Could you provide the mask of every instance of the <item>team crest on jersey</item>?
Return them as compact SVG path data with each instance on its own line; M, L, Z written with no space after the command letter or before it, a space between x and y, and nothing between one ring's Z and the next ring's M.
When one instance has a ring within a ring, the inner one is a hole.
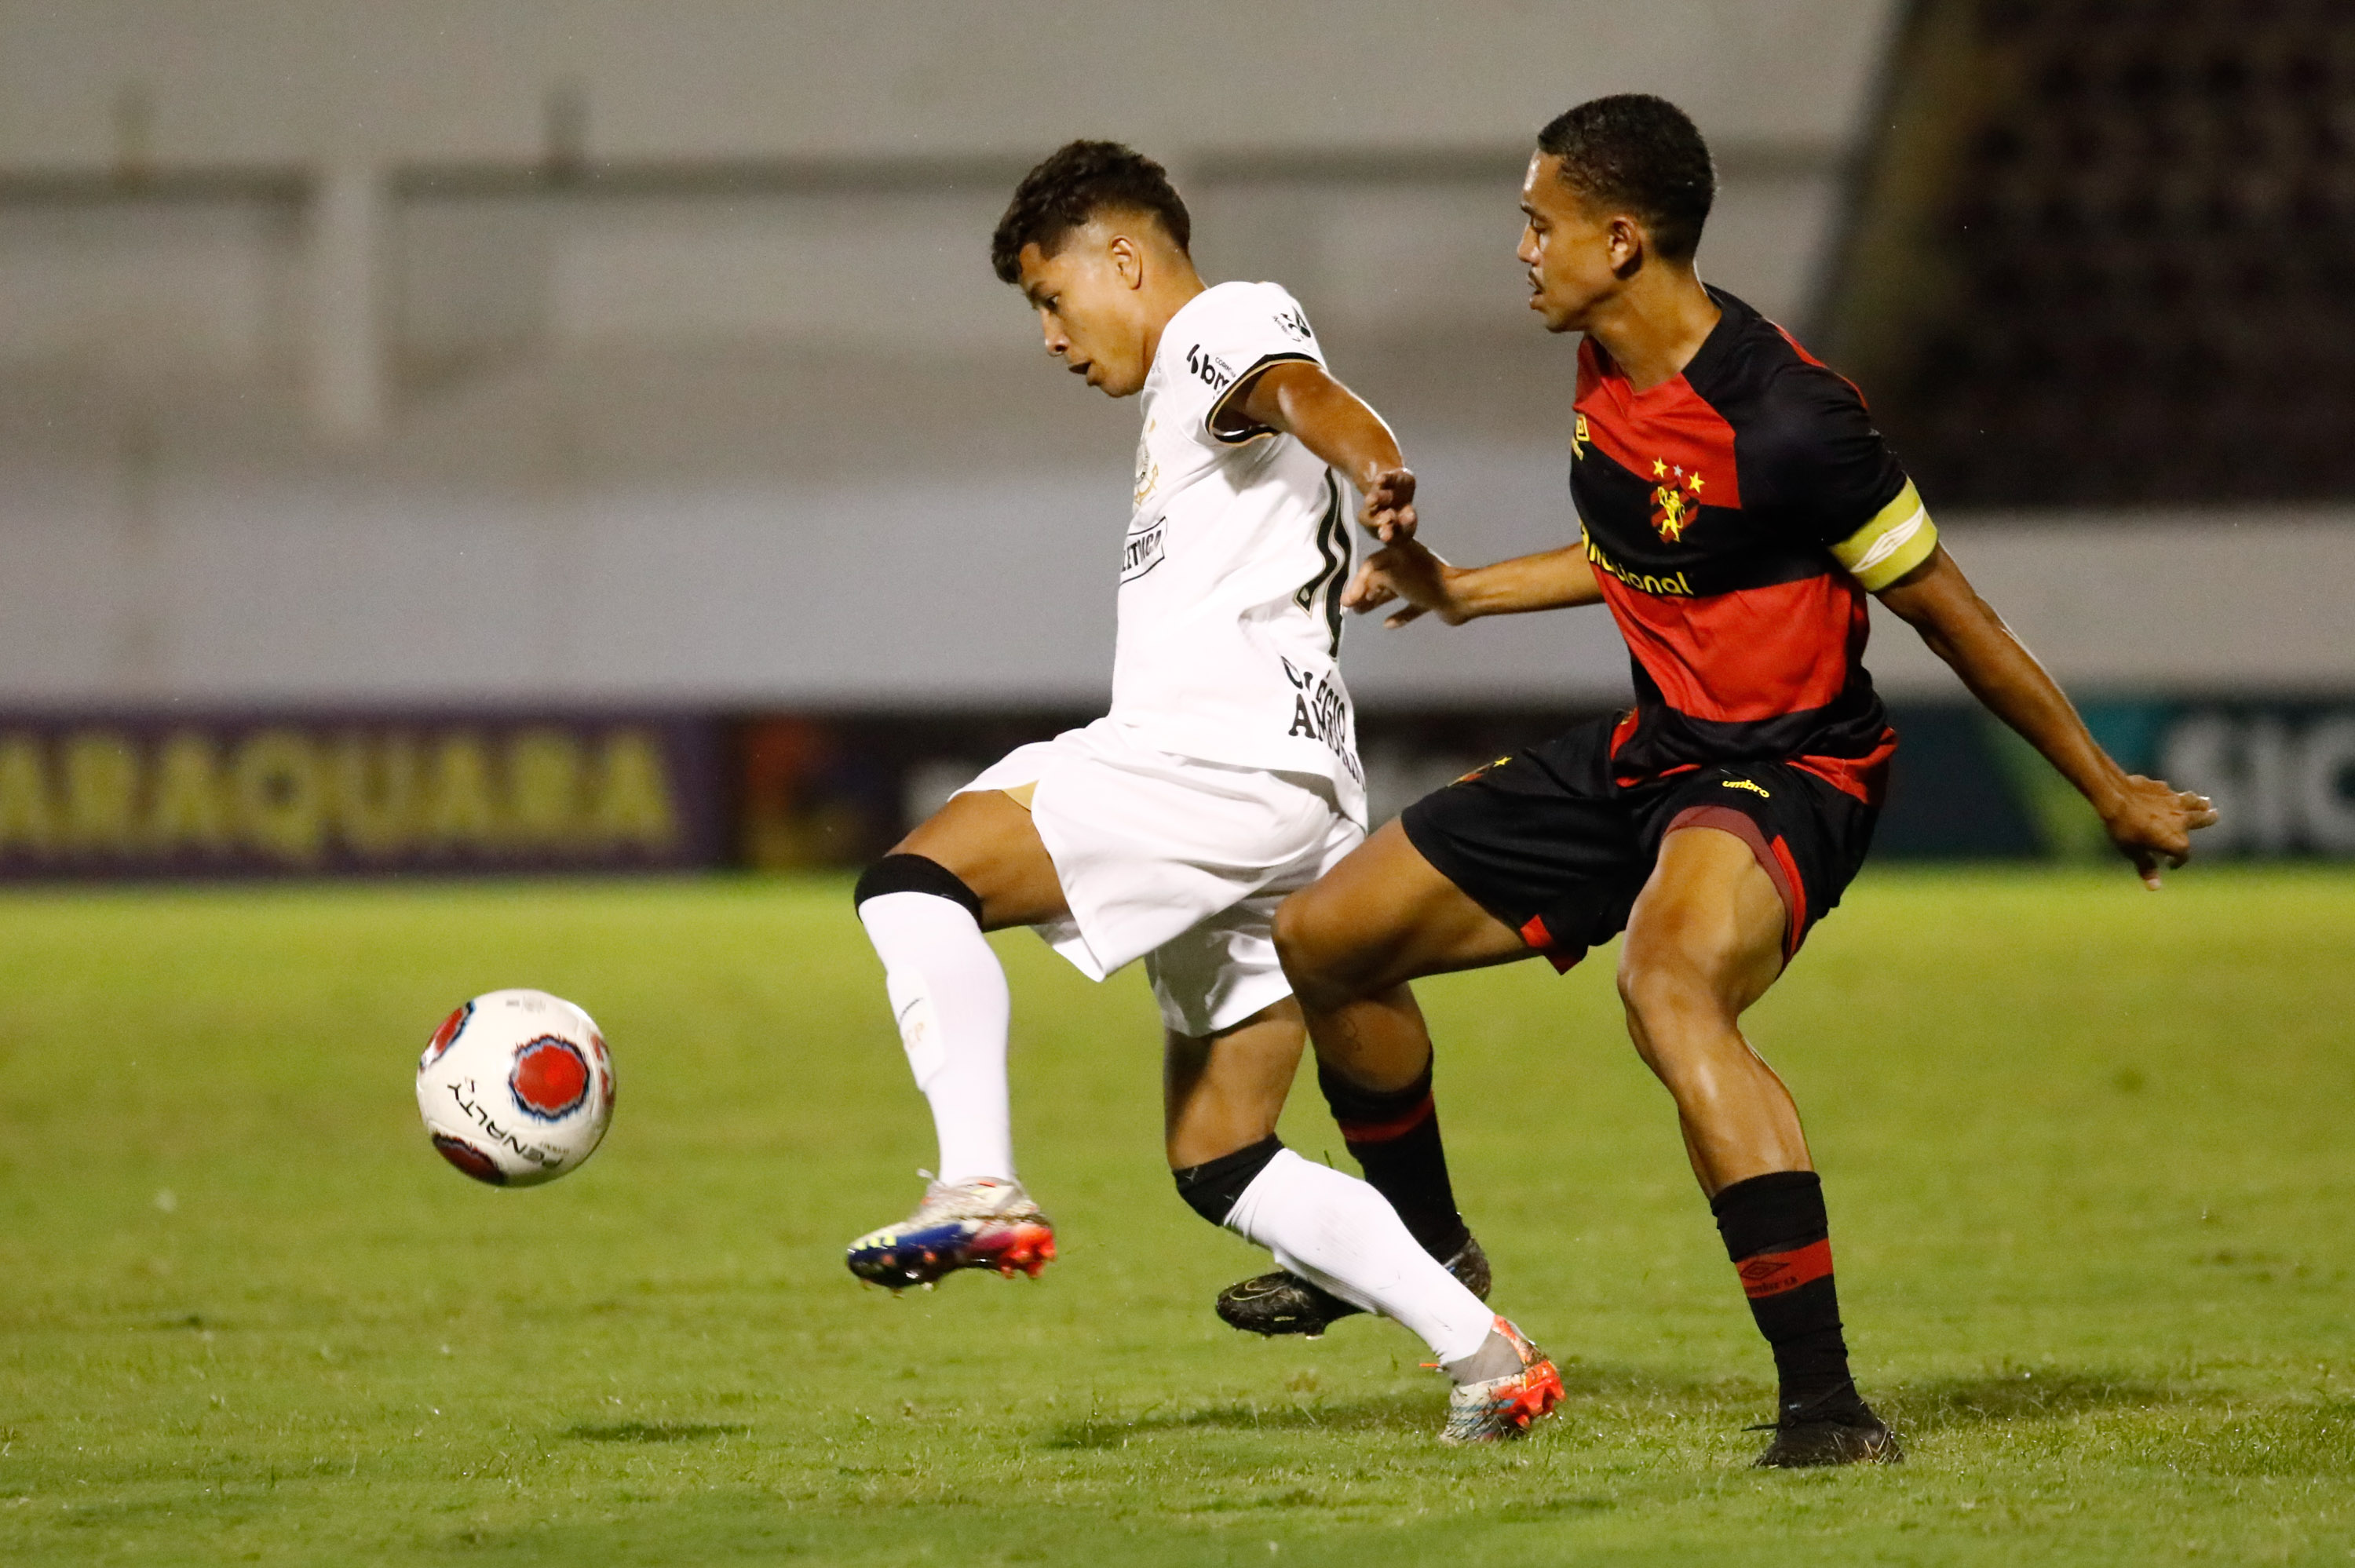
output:
M1151 497L1158 484L1159 476L1157 464L1151 456L1150 440L1158 421L1148 420L1140 438L1135 454L1133 505L1140 507Z
M1652 525L1665 542L1678 543L1698 510L1705 481L1697 470L1689 472L1679 465L1669 465L1665 460L1656 459L1652 468L1657 483L1653 493Z
M581 1048L556 1035L543 1035L527 1043L517 1053L508 1085L517 1106L541 1120L558 1120L580 1107L587 1100L591 1068Z

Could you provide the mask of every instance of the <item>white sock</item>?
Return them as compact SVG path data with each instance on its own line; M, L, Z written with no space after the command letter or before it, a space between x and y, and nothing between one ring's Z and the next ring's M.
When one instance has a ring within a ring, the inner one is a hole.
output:
M1281 1150L1243 1192L1226 1220L1227 1227L1272 1250L1279 1265L1356 1306L1392 1318L1423 1338L1443 1365L1478 1351L1492 1329L1494 1312L1417 1244L1389 1202L1371 1185L1285 1150Z
M1009 997L1004 972L973 914L952 899L923 893L898 892L868 898L858 911L886 971L888 994L917 1085L931 1103L939 1146L937 1178L946 1183L986 1178L1014 1180L1007 1073Z

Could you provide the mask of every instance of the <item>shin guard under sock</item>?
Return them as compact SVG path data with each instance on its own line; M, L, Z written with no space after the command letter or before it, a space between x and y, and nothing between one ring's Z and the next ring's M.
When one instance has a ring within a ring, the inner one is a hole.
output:
M1412 1084L1394 1091L1375 1090L1356 1086L1320 1062L1317 1079L1350 1155L1359 1161L1367 1181L1387 1199L1420 1245L1443 1264L1455 1257L1472 1238L1456 1208L1432 1092L1433 1077L1430 1063Z
M1734 1262L1759 1330L1773 1349L1780 1387L1778 1412L1785 1419L1796 1413L1830 1414L1861 1403L1850 1376L1838 1306L1826 1212L1819 1177L1809 1171L1768 1173L1732 1184L1711 1199L1711 1207L1730 1257Z
M879 862L861 878L855 893L858 915L885 969L887 991L916 1084L931 1104L938 1141L938 1179L944 1182L1015 1179L1007 1078L1009 999L1004 973L980 927L981 900L949 870L922 856L893 854Z

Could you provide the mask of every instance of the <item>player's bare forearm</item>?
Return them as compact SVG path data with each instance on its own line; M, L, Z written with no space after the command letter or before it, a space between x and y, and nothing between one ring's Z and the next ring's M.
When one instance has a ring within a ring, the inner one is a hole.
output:
M2217 814L2205 798L2174 790L2163 782L2128 774L2099 747L2063 692L1939 546L1928 561L1879 593L1883 603L1913 627L1981 702L2028 741L2093 804L2118 848L2156 888L2161 866L2179 865L2190 857L2190 832L2212 824Z
M1416 540L1389 546L1368 559L1344 594L1344 606L1361 614L1395 600L1405 601L1384 623L1394 628L1433 612L1451 625L1481 617L1572 607L1599 602L1603 595L1582 546L1575 546L1472 568L1455 567Z
M1291 435L1330 467L1341 472L1365 496L1359 521L1386 545L1412 536L1417 521L1413 503L1415 482L1394 435L1376 411L1319 366L1305 361L1288 361L1268 366L1244 387L1231 407L1241 428L1261 427Z
M1456 601L1464 607L1466 619L1568 608L1601 602L1602 592L1582 546L1574 546L1510 559L1475 568L1455 569L1454 592Z

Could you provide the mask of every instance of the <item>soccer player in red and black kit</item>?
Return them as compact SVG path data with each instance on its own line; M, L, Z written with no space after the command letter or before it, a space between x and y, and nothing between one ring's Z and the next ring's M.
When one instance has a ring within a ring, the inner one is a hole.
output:
M1633 653L1634 709L1516 753L1420 801L1279 911L1276 941L1314 1036L1327 1089L1369 1174L1406 1211L1416 1170L1444 1184L1429 1101L1430 1039L1405 981L1542 954L1561 969L1624 929L1617 980L1636 1047L1674 1097L1687 1150L1780 1376L1776 1433L1758 1463L1776 1467L1895 1460L1901 1449L1851 1382L1837 1304L1824 1198L1791 1096L1738 1026L1839 897L1865 857L1897 738L1863 666L1870 592L1915 628L1979 699L2035 746L2095 806L2113 841L2153 887L2215 814L2205 800L2125 772L2096 746L2062 693L1962 577L1854 388L1748 305L1700 281L1693 260L1715 185L1707 146L1687 116L1659 98L1626 94L1581 104L1545 127L1526 178L1521 256L1548 330L1582 333L1570 485L1584 536L1571 546L1475 569L1455 568L1414 539L1395 539L1367 562L1344 601L1361 611L1398 602L1389 625L1604 603ZM1333 1314L1295 1288L1285 1328L1314 1330Z

